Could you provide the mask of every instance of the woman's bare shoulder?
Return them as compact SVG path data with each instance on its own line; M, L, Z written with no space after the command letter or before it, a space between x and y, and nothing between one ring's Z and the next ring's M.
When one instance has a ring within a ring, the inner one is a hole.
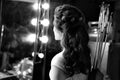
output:
M51 62L51 66L55 66L61 68L59 69L64 69L64 64L65 60L61 51L60 53L56 54L53 58Z

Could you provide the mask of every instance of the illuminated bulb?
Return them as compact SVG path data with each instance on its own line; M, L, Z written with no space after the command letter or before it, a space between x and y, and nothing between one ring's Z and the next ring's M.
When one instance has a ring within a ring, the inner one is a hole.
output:
M23 76L26 76L27 72L25 71L23 71Z
M94 31L97 31L97 29L94 29Z
M32 57L34 57L35 53L33 51L32 53Z
M19 67L17 66L13 66L15 69Z
M31 34L33 33L29 34L26 38L25 41L31 42L31 43L35 42L36 36L36 34L35 33Z
M4 30L4 25L2 25L2 33Z
M17 71L17 74L20 75L21 73L21 71Z
M48 3L44 3L42 6L42 8L46 10L49 9L50 5Z
M37 26L37 18L33 18L31 21L31 24L35 26Z
M33 71L30 69L28 69L28 72L31 73Z
M91 24L98 24L98 22L93 22L95 21L91 22Z
M32 7L33 7L34 10L37 10L38 8L38 3L34 3Z
M41 23L42 25L47 27L47 25L48 27L50 23L48 19L44 19L40 21L42 22Z
M24 59L23 61L22 59L21 64L24 63Z
M22 65L20 64L19 63L17 67L20 67Z
M44 54L42 53L40 53L38 54L39 58L44 58Z
M47 43L48 41L48 37L47 36L43 36L38 39L43 43Z
M97 33L97 29L94 29L94 33Z

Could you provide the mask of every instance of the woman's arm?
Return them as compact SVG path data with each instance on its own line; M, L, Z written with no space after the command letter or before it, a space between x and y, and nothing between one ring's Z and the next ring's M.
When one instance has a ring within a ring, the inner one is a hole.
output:
M61 69L56 66L51 66L51 69L49 73L50 79L51 80L64 80L68 77L67 76L62 69Z

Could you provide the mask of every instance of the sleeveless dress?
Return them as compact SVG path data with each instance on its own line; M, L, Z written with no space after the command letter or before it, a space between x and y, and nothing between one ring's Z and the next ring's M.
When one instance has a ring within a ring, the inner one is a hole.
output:
M59 68L65 72L64 66L65 60L62 53L63 52L56 54L53 58L51 62L51 66L55 66ZM86 75L82 73L78 73L80 74L75 74L71 77L69 77L66 79L64 80L87 80L87 75Z

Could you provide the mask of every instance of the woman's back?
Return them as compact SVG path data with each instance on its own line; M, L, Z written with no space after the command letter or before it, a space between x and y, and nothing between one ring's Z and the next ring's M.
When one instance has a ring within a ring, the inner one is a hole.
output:
M51 66L54 66L58 68L64 72L64 74L66 74L66 79L64 80L87 80L87 77L88 75L82 73L76 74L72 75L74 76L69 77L66 73L65 68L64 69L65 60L63 56L63 52L59 52L61 53L56 54L53 58L51 62ZM51 76L55 74L51 74L53 73L51 71L49 75L51 75Z

